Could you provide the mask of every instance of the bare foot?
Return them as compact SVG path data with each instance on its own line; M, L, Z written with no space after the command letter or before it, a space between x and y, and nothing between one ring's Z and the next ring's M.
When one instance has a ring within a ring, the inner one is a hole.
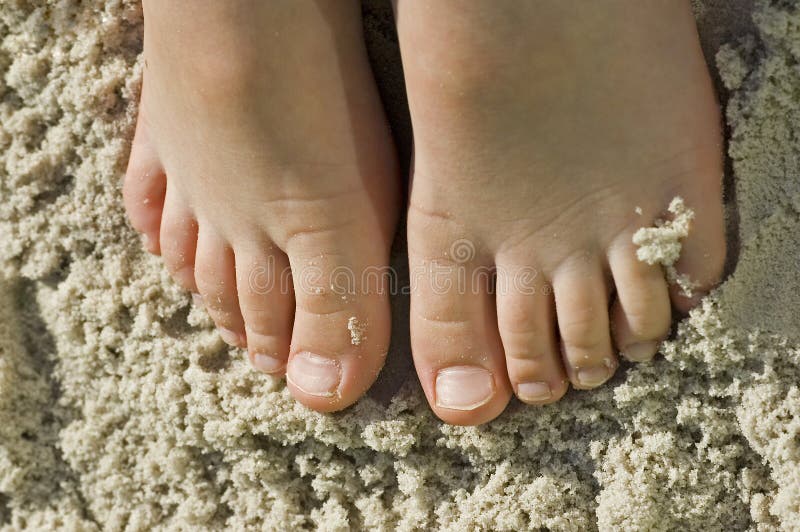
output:
M719 281L725 253L721 184L722 168L720 116L688 1L655 2L617 1L462 2L454 0L399 0L396 9L414 132L415 154L408 227L411 272L451 272L454 287L457 275L479 279L476 290L442 289L442 279L423 278L412 291L411 328L415 364L430 405L441 419L455 424L481 424L502 413L512 393L531 405L557 401L570 386L587 390L605 383L618 368L617 350L631 360L649 360L671 328L671 304L683 311L695 304L666 283L662 269L637 260L631 235L663 215L673 197L680 195L697 214L676 269L708 289ZM486 275L476 275L496 267L498 287L495 296Z
M359 3L355 0L331 2L293 0L261 2L205 0L191 3L146 0L144 53L146 60L139 120L124 187L125 205L134 227L144 235L147 250L161 255L172 276L186 289L199 294L226 343L247 348L255 368L277 375L287 372L290 390L300 402L320 411L338 410L352 403L372 384L384 361L390 330L388 294L377 286L371 291L360 285L365 270L385 268L394 230L398 184L393 146L369 67L363 42ZM342 274L356 284L332 286ZM353 322L362 329L357 342L353 337Z

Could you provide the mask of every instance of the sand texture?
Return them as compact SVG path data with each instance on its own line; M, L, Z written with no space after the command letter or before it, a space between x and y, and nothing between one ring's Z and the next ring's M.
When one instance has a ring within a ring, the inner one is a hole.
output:
M497 421L479 429L447 426L434 419L411 372L406 335L407 301L395 301L396 338L385 370L371 395L343 413L321 416L295 404L280 381L251 372L241 352L227 348L212 330L210 321L170 279L158 259L144 254L121 209L120 182L133 129L140 80L141 12L136 2L117 0L3 0L0 8L0 530L524 530L797 530L800 523L800 127L800 5L786 0L695 2L705 49L726 108L729 163L727 185L733 274L685 320L654 363L623 367L612 383L593 393L571 392L556 405L531 409L514 402ZM408 124L389 9L377 0L365 4L370 52L402 153L408 154ZM395 263L403 265L403 250L397 246Z

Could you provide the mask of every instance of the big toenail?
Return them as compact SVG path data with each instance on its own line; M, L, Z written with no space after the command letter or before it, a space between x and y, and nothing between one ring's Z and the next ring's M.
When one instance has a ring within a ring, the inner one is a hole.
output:
M341 369L338 361L309 352L300 352L290 359L287 371L287 380L306 394L321 397L331 397L336 393L341 379Z
M241 342L241 338L239 334L231 330L222 327L218 327L218 332L223 341L228 344L232 346L236 347L240 346Z
M596 387L604 383L610 377L611 373L607 367L595 367L591 368L580 369L577 373L577 379L580 385L591 388Z
M439 407L456 410L472 410L486 404L494 394L494 380L491 373L486 369L474 366L455 366L440 370L437 375L435 383L436 403Z
M196 293L192 293L192 297L193 303L197 306L202 308L205 306L203 298L200 294Z
M266 373L275 373L281 370L286 366L285 361L277 357L261 353L254 353L252 360L253 366L259 371Z
M622 356L631 361L640 362L651 360L658 350L660 343L658 342L647 341L647 342L636 343L629 346L621 352Z
M549 400L552 396L551 386L545 382L524 382L517 385L517 395L522 401L539 402Z

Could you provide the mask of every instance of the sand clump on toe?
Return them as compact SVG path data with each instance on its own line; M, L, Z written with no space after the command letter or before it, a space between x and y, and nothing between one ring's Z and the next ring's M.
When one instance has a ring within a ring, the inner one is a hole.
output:
M556 405L532 409L514 402L499 419L482 428L445 426L432 415L408 364L407 331L400 326L380 382L397 382L385 396L372 394L347 411L332 415L314 413L293 402L282 381L253 372L240 352L223 345L204 311L171 281L159 259L146 255L124 218L119 185L134 127L141 68L141 11L137 1L9 1L0 5L0 339L0 530L309 530L791 530L800 520L800 337L800 275L800 145L800 69L800 14L791 2L759 0L753 13L754 30L729 42L718 54L719 79L724 83L735 203L730 204L739 264L731 277L684 320L653 364L630 366L611 383L592 393L570 393ZM365 3L366 34L379 83L402 145L406 144L398 70L383 60L396 55L390 6L376 0ZM706 1L700 30L717 35L714 14L732 4Z
M688 275L678 273L674 265L679 259L682 247L682 242L690 233L691 223L694 218L694 211L687 207L681 197L674 197L668 207L668 211L673 215L672 219L657 219L653 227L641 228L635 232L632 238L634 244L638 246L637 253L637 259L651 265L659 264L663 267L668 284L678 284L683 295L689 298L693 297L693 290L697 288L697 283L691 280Z

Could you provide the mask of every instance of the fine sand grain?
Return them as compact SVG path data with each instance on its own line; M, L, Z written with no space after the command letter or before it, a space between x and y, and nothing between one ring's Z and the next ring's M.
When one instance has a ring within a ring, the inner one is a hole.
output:
M498 420L482 428L446 427L432 416L412 372L407 343L407 299L395 300L395 338L385 370L368 397L341 414L313 414L292 401L283 382L251 372L242 352L225 347L206 316L170 279L158 259L144 254L122 211L119 186L133 129L140 80L141 12L137 3L118 0L4 0L0 8L0 530L206 530L528 530L792 530L800 523L800 74L800 7L785 0L695 2L705 49L726 108L731 256L739 262L730 278L684 321L653 363L623 367L611 383L594 392L571 392L556 405L532 409L514 402ZM408 154L408 120L388 5L376 0L364 5L370 52L401 151ZM394 260L402 273L403 249L397 247Z
M350 334L351 342L352 345L360 345L366 338L366 324L358 320L355 316L351 316L348 320L347 327Z

